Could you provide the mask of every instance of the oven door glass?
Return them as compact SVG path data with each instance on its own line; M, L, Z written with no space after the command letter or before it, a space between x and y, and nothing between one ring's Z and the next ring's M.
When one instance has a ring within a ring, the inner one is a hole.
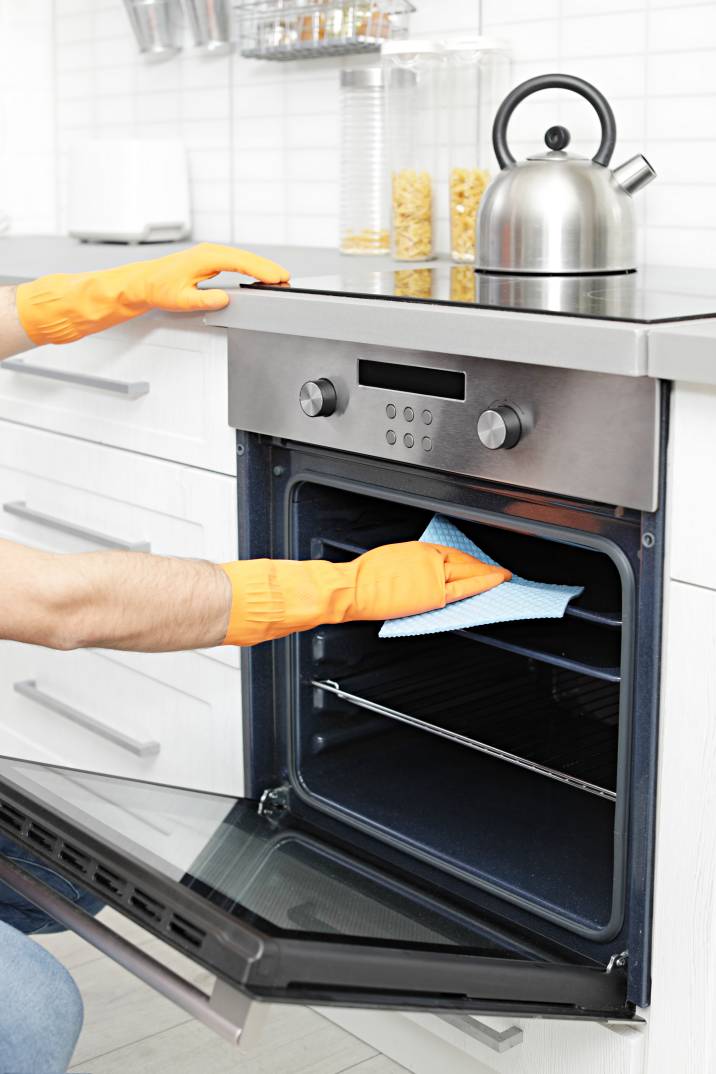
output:
M629 1017L624 974L547 945L477 917L416 886L408 877L390 874L312 831L287 810L259 808L258 803L0 758L0 829L71 879L103 897L112 906L255 999L402 1009L452 1009Z

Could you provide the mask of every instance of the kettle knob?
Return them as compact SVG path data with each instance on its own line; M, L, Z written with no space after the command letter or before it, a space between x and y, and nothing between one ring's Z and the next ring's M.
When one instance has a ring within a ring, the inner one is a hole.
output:
M560 125L556 125L549 128L545 134L544 141L548 148L553 151L560 151L566 149L571 140L571 135L568 129Z

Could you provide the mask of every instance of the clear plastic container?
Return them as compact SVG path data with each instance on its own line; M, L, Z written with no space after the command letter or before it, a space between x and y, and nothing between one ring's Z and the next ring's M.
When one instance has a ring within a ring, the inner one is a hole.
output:
M389 213L385 156L384 109L384 74L379 66L344 69L341 73L341 196L340 249L342 253L354 255L388 254L390 250Z
M382 51L386 98L386 132L391 191L392 252L395 259L403 261L421 261L434 257L434 197L437 173L437 123L440 103L443 50L438 42L417 39L386 42Z
M451 258L456 262L473 263L476 257L476 220L482 196L497 166L491 144L491 134L494 115L508 88L509 60L504 46L491 39L479 37L444 42L446 69L446 103L448 108L450 145L448 186Z

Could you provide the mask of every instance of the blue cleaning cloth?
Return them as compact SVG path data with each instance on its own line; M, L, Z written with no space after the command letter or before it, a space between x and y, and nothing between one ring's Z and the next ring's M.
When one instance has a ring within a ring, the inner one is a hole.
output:
M378 634L382 639L423 635L511 621L545 618L560 618L564 615L569 601L583 592L583 587L559 585L530 581L514 575L512 579L491 590L430 612L386 621ZM499 565L471 541L454 525L442 516L436 514L419 540L456 548L492 565Z

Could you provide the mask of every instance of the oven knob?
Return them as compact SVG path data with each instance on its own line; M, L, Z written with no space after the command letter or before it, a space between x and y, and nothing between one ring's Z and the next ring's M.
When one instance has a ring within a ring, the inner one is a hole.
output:
M321 377L321 379L308 381L303 384L300 391L300 405L304 413L309 417L330 416L335 412L337 405L337 396L335 388L330 380Z
M477 425L478 436L483 446L491 450L512 448L519 442L522 432L522 427L520 419L513 407L506 405L499 405L485 411L480 415Z

